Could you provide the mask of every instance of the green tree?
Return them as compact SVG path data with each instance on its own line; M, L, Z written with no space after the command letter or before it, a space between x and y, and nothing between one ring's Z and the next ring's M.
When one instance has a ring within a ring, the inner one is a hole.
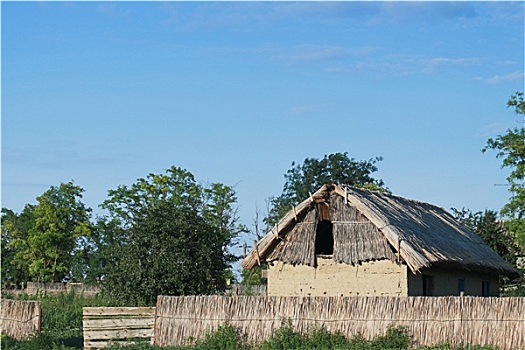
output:
M72 182L62 183L57 187L53 186L47 191L36 199L38 204L33 209L33 224L29 231L28 240L28 249L25 254L29 261L29 270L30 276L38 281L49 282L60 281L69 276L72 258L79 238L89 236L91 232L90 214L91 209L85 206L81 201L84 190Z
M70 277L71 262L79 239L90 235L91 231L90 216L91 209L87 208L81 201L83 189L70 182L61 184L57 187L53 186L43 194L37 198L37 205L27 205L21 214L17 215L7 209L3 209L2 238L2 243L6 242L6 256L12 259L10 268L18 274L15 279L49 282L59 281ZM8 266L5 271L10 271Z
M507 180L511 196L508 203L501 209L501 214L504 219L509 230L515 233L522 250L525 252L525 128L523 124L521 126L506 130L505 134L488 139L486 147L481 150L485 152L490 149L497 151L496 157L502 158L502 168L508 168L511 170ZM523 117L525 123L525 104L523 92L517 92L507 101L507 107L514 108L515 113Z
M176 295L195 294L204 294L225 290L226 278L231 268L230 264L238 258L229 252L229 247L234 244L237 236L246 230L244 226L239 224L235 204L237 199L233 188L219 183L204 186L196 182L191 173L178 167L172 167L163 174L150 174L144 179L139 179L129 187L120 185L116 190L109 191L109 197L101 206L109 211L108 219L118 223L109 243L105 287L107 292L118 298L131 300L138 304L152 304L158 294Z
M203 203L203 195L202 186L195 181L193 174L183 169L176 167L170 167L165 174L155 174L151 173L145 178L141 178L129 187L121 184L117 189L107 191L109 198L102 203L101 207L109 211L110 218L116 220L124 228L128 228L132 226L137 218L142 215L144 209L150 207L159 202L165 201L169 201L178 206L189 206L195 209L202 209Z
M97 217L93 224L92 231L90 236L80 237L77 241L77 246L72 258L71 273L71 281L81 281L90 284L96 284L106 273L106 268L107 262L110 257L108 247L112 241L114 234L118 231L119 227L116 220L108 220L104 217Z
M33 218L32 214L34 206L30 205L26 205L21 213L17 214L13 211L6 208L2 208L1 221L2 221L1 230L1 263L2 271L1 275L3 287L11 286L22 287L29 279L29 263L24 254L28 248L28 242L29 230L33 222Z
M292 168L286 172L283 193L279 196L271 199L271 203L272 207L265 221L270 226L276 223L280 217L290 210L292 206L305 199L324 184L335 183L343 184L371 189L381 189L385 190L383 180L373 179L372 174L377 171L376 163L382 160L380 156L369 160L358 161L353 158L349 158L347 152L325 155L323 159L306 158L302 164L298 164L292 163Z
M114 260L107 272L105 286L108 292L116 299L136 305L154 305L158 295L179 295L210 294L225 288L225 273L228 267L217 228L210 225L191 207L183 206L176 206L168 201L163 201L144 209L141 215L122 238L122 244L112 245L110 249Z

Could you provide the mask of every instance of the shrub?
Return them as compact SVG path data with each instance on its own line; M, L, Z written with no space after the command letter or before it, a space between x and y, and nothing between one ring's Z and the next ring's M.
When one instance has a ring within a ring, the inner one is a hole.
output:
M52 334L43 332L29 339L25 340L16 340L10 337L2 336L1 349L12 350L34 350L38 349L55 350L75 350L83 348L81 343L80 347L76 346L69 346L65 344L58 339Z
M224 326L220 326L216 331L210 333L202 340L196 342L193 348L201 350L236 350L249 349L248 345L244 342L243 338L239 333L233 326L229 324L225 324Z
M260 350L278 350L301 349L306 346L306 340L304 336L299 333L294 331L290 320L283 322L281 328L277 329L268 340L264 341L260 346Z
M393 349L409 349L412 343L412 339L406 327L399 327L389 326L385 335L377 337L371 341L373 346L374 346L378 349L386 349L384 350Z
M313 330L309 335L307 339L307 344L308 348L313 349L326 349L343 348L348 345L348 341L341 332L330 333L325 326L322 326Z

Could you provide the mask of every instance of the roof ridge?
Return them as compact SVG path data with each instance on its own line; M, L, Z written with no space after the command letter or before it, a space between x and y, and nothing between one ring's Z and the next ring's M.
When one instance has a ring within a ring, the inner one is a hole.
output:
M379 189L368 189L350 185L342 184L333 184L340 187L345 186L342 188L346 187L351 190L365 191L382 196L389 197L398 198L407 201L430 206L438 208L445 211L447 210L443 207L426 201L405 197L401 195L386 191L383 191Z

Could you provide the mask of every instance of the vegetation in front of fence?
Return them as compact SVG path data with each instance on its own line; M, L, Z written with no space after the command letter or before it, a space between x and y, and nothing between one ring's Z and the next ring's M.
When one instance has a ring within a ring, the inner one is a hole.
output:
M295 331L289 323L284 323L268 340L258 345L253 345L246 342L245 336L232 326L228 324L221 326L214 332L209 333L205 338L196 340L193 345L160 347L151 345L145 343L125 346L114 346L105 349L112 350L236 350L304 350L308 349L326 350L330 349L337 350L394 350L409 349L412 343L412 339L405 328L389 328L385 335L377 337L372 340L367 340L359 335L347 340L341 333L329 333L325 328L318 328L305 335ZM461 347L451 347L447 345L438 345L433 347L420 347L414 350L498 350L494 347L469 346Z
M340 333L332 333L323 328L315 328L305 335L295 331L289 322L284 322L282 326L274 332L270 338L258 345L248 343L245 336L232 326L228 324L221 326L215 331L208 334L203 339L196 339L192 345L159 347L144 343L126 346L114 346L106 349L145 350L267 350L292 349L316 349L321 350L328 349L351 350L355 349L372 350L407 349L412 342L412 338L405 328L389 328L385 335L377 337L371 341L357 334L349 340ZM53 350L81 350L83 345L82 332L82 308L86 306L120 306L106 296L85 297L81 294L71 292L55 295L41 294L32 296L26 295L20 295L17 299L30 300L40 300L42 304L42 333L28 340L19 341L5 336L1 338L1 349L20 350L46 349ZM495 350L498 348L487 346L483 347L479 346L452 347L448 345L438 345L431 347L418 347L419 350Z
M86 297L82 294L72 292L55 294L41 293L34 295L23 294L15 295L7 293L3 293L2 297L7 299L30 300L38 300L41 302L42 314L42 332L36 336L28 340L20 341L7 337L2 337L1 349L28 350L38 349L63 350L82 349L83 343L82 318L82 308L86 306L117 306L114 301L105 296L101 295Z
M318 328L305 335L295 331L289 323L285 323L266 341L258 345L253 345L248 343L245 336L239 333L233 326L226 324L222 326L202 339L197 339L193 345L160 347L144 343L123 346L115 345L105 349L110 350L298 350L309 349L326 350L330 349L339 350L394 350L409 349L412 342L412 338L405 328L389 328L384 336L379 336L372 340L366 340L359 334L348 340L340 333L331 333L324 328ZM19 341L6 337L2 337L2 349L19 350L47 349L52 350L73 350L82 349L81 344L67 344L63 338L59 338L57 333L44 332L38 336L29 340ZM454 347L445 344L429 347L420 347L415 350L497 350L497 347L485 346L464 346Z

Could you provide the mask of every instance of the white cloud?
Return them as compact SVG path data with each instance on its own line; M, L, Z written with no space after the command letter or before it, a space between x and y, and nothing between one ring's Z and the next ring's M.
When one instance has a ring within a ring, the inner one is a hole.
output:
M490 78L484 80L489 83L494 84L503 82L522 81L525 79L525 75L523 71L516 71L511 73L503 75L496 75Z
M270 56L274 54L278 49L270 45L262 45L257 47L228 47L224 46L220 47L203 47L198 50L203 53L209 55L265 55Z
M307 115L313 115L325 113L330 111L333 110L332 106L328 104L317 104L315 105L300 105L292 106L289 110L290 113L295 116L299 116L303 117Z
M390 21L401 23L409 21L430 21L447 20L470 19L475 18L479 15L476 4L465 2L412 2L388 2L382 3L382 15Z
M423 63L423 72L428 73L432 73L444 66L456 66L471 65L476 63L481 60L477 58L453 58L441 57L432 58L427 60L423 60L422 65Z
M110 17L119 18L129 18L130 16L130 12L131 11L123 9L120 5L119 7L116 3L104 3L97 6L96 9L97 12L101 13Z
M382 78L401 77L412 76L419 73L414 67L409 64L405 63L383 61L379 62L367 62L361 61L359 62L334 65L328 67L323 70L328 73L356 75L365 76L369 76L382 79Z
M510 60L505 60L501 61L498 61L497 64L503 66L507 66L516 65L516 61Z
M492 137L495 135L503 133L503 132L509 127L501 123L492 123L494 124L490 124L483 126L481 131L479 135L486 138L487 137Z
M309 44L305 45L301 45L291 48L289 53L285 53L279 57L289 61L318 61L336 58L348 57L363 56L369 55L380 50L380 48L368 46L363 47L347 48L339 46L321 45L314 45Z
M311 113L315 111L316 109L316 107L312 106L295 106L291 108L290 111L293 114L300 114Z
M381 77L390 77L411 76L423 74L436 74L440 70L450 67L472 65L482 60L475 58L453 58L441 57L427 58L419 56L395 54L379 57L374 57L370 60L361 60L353 62L346 62L333 65L325 69L326 72L335 73L371 73Z

